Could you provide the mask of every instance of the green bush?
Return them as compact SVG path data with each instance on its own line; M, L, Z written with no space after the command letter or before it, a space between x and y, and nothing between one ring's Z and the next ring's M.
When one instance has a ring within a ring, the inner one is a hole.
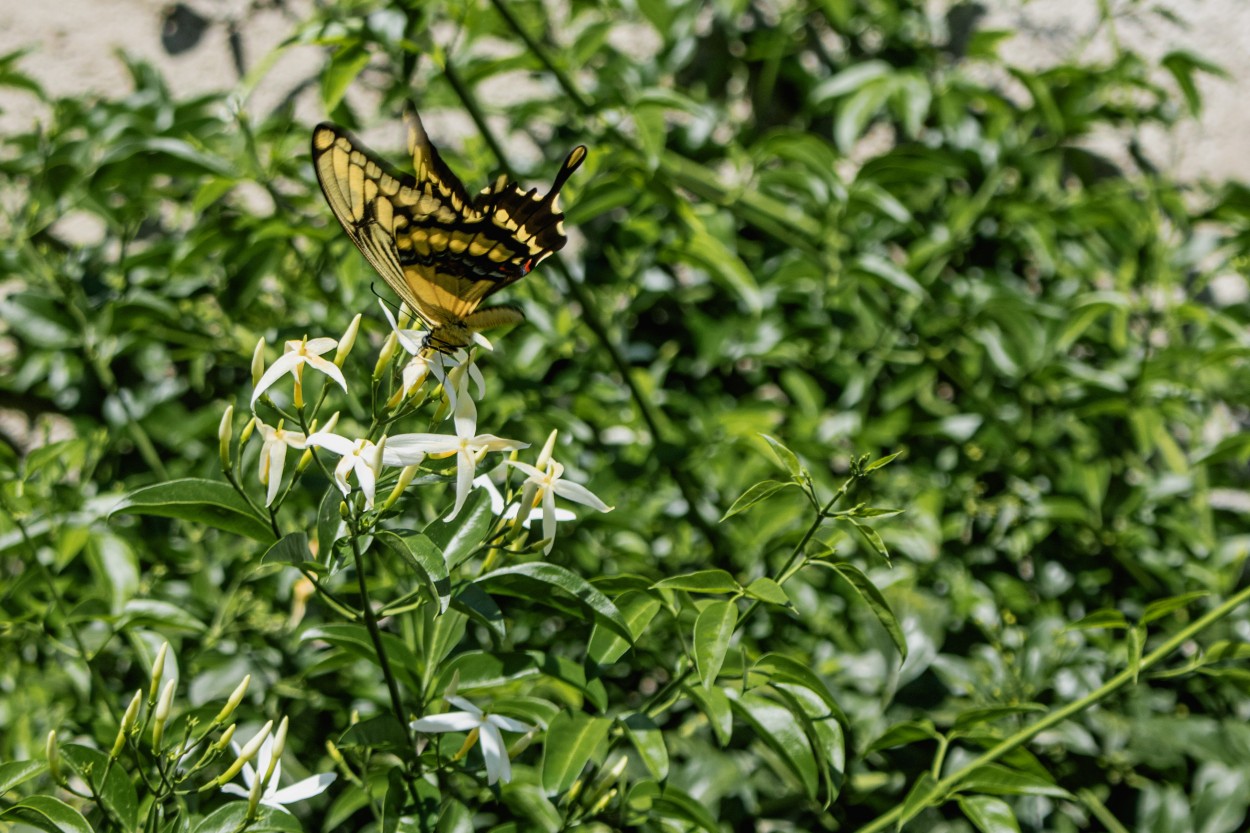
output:
M0 538L0 819L45 830L867 830L1237 830L1246 819L1247 557L1247 309L1243 295L1250 195L1241 184L1188 184L1152 167L1137 138L1200 112L1197 76L1217 69L1183 51L1152 62L1112 37L1111 57L1027 70L1012 60L1012 33L980 29L976 4L958 5L940 22L911 0L587 3L492 3L438 8L399 0L318 7L282 48L316 44L326 55L316 83L327 118L350 129L395 125L384 156L402 161L399 111L413 98L449 164L473 191L503 170L541 189L576 144L591 152L563 192L570 246L503 293L530 321L492 336L476 430L529 443L525 464L556 430L555 458L615 510L562 523L548 555L539 529L515 530L477 488L451 523L456 461L427 460L389 507L399 468L381 468L376 510L334 485L335 454L291 455L271 512L257 474L263 430L248 425L254 346L342 335L358 312L365 316L343 372L350 395L306 368L307 408L292 405L289 377L255 405L263 423L305 433L336 410L344 437L454 432L445 387L432 375L409 405L387 407L404 361L372 294L395 300L338 226L318 189L307 150L312 127L285 105L260 114L248 102L265 62L235 91L185 100L148 65L129 63L134 89L116 98L53 99L22 72L21 54L0 61L0 79L47 113L29 132L2 137L4 375L5 430ZM224 795L233 720L241 743L284 715L288 772L339 774L322 796L283 811ZM518 491L525 474L493 457L478 465ZM449 695L486 708L488 717L447 718ZM232 713L218 714L246 675L252 679Z

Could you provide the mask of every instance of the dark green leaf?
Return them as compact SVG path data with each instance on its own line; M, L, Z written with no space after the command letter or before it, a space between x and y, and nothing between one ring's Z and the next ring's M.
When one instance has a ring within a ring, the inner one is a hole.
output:
M197 524L203 524L264 542L273 542L275 537L267 521L256 515L246 501L228 484L208 480L188 478L141 488L129 493L112 509L110 516L122 514L151 515L178 519Z

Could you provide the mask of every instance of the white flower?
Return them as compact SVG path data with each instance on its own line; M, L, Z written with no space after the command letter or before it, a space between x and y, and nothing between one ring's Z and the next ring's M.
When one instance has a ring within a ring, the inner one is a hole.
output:
M275 760L271 777L261 796L260 803L287 812L284 805L308 799L325 791L336 779L336 773L324 773L307 778L288 787L279 789L281 762ZM246 788L230 782L222 786L222 791L234 795L248 797L258 778L262 778L269 768L272 757L274 737L268 736L254 759L255 765L245 764L240 773ZM231 742L236 752L240 751L238 745Z
M306 445L306 438L303 433L287 431L281 427L281 423L275 428L257 420L256 424L263 440L260 456L260 467L259 478L261 483L268 486L266 505L272 504L279 490L282 478L287 448L304 449Z
M505 502L503 496L488 475L483 475L476 478L472 485L486 490L490 498L491 510L494 515L510 520L518 516L520 506L516 503L508 504L505 510ZM522 525L528 529L532 520L536 518L541 519L544 514L542 507L533 507L522 521ZM555 511L555 517L557 521L568 521L576 519L576 514L572 511L557 507Z
M386 317L400 344L408 353L415 356L421 353L428 333L425 329L419 329L401 328L385 302L379 299L380 304Z
M611 511L612 507L608 506L584 486L561 479L565 467L555 460L549 459L544 470L528 464L509 460L507 464L519 469L527 475L526 488L523 492L522 503L535 507L541 500L542 508L542 536L548 542L543 550L545 555L553 548L557 519L554 501L556 495L589 506L601 512Z
M341 457L335 469L335 482L345 496L350 494L351 488L347 481L348 474L354 472L359 485L366 498L366 506L371 509L374 505L376 482L383 460L383 444L375 444L365 439L351 439L325 431L319 431L309 436L306 441L308 446L323 447Z
M406 466L420 463L427 454L437 457L457 456L456 502L446 519L450 521L458 514L472 486L477 463L486 452L518 449L528 447L527 443L487 434L469 436L473 429L467 422L456 419L458 435L454 436L424 433L401 434L388 438L383 456L384 464L390 466Z
M284 354L275 361L264 373L256 384L251 401L252 408L263 393L285 374L290 373L295 379L295 401L298 408L302 403L302 371L305 364L309 365L333 379L346 393L347 387L345 379L340 369L333 363L319 356L338 347L338 342L332 338L322 337L314 339L289 340L285 343Z
M486 767L488 784L492 785L499 781L506 783L511 780L511 766L500 729L521 734L530 731L532 727L513 719L483 712L468 700L457 696L448 696L447 701L463 710L426 717L413 721L410 725L413 730L425 733L464 732L477 731Z

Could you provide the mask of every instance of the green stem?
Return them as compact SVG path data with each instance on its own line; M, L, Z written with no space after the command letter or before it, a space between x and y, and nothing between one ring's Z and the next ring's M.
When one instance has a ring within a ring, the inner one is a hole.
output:
M1250 587L1246 587L1228 600L1174 634L1144 658L1138 666L1126 668L1102 686L1084 697L1056 710L1004 740L967 764L934 784L926 798L940 797L943 801L972 772L996 761L1043 732L1094 705L1135 680L1139 675L1168 657L1182 645L1250 599ZM902 815L905 806L901 803L858 830L861 833L874 833L895 824Z
M382 672L387 685L393 712L403 728L411 748L413 740L403 706L398 684L389 661L375 614L369 600L365 566L359 543L358 531L353 527L350 537L361 598L361 610L367 630L374 645Z

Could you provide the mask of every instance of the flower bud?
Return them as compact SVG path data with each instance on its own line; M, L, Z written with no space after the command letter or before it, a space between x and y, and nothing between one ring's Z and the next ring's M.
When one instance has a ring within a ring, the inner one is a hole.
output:
M376 381L382 378L393 357L398 344L398 337L393 331L385 340L379 352L379 355L373 371L373 379Z
M258 341L253 353L251 364L251 371L253 387L257 386L263 374L265 369L264 355L266 342L262 336Z
M228 473L234 469L230 451L230 445L232 437L232 423L234 411L233 405L228 405L223 415L219 427L218 435L219 441L219 454L223 470Z
M175 680L170 680L166 685L160 697L153 715L153 729L152 748L153 752L159 752L165 726L172 708L172 703L175 687Z
M551 458L556 440L558 429L553 429L550 434L539 455L535 464L535 468L539 469L540 471L545 470Z
M165 641L159 649L153 664L150 679L150 684L148 694L148 700L149 704L154 703L162 680L169 643Z
M279 762L285 746L288 726L288 718L284 716L275 735L266 772L258 779L263 787L268 785Z
M627 756L621 755L611 766L601 769L599 774L590 787L583 802L583 806L599 806L601 810L605 799L616 793L615 785L626 768L629 760Z
M212 721L213 725L222 724L230 716L240 703L245 694L250 682L250 674L247 674L236 687L229 697L226 703Z
M66 779L60 767L59 755L59 751L57 743L57 734L56 730L51 730L47 736L45 744L45 749L49 772L56 783L63 784Z
M240 438L240 445L246 444L253 432L257 423L257 419L253 416L241 431Z
M237 729L237 724L232 724L226 728L221 737L213 746L217 751L221 751L228 747Z
M138 713L143 699L143 690L137 690L123 716L115 742L110 752L110 758L114 759L118 758L124 748L126 737L133 728L137 720Z
M406 466L402 469L395 486L390 494L381 507L382 510L387 510L394 504L403 492L410 484L419 470L419 465L414 464Z
M273 721L269 720L257 734L244 745L234 763L224 772L215 779L202 787L201 791L224 784L233 779L243 767L253 759L272 730Z
M360 313L357 313L349 325L343 336L338 343L338 348L334 360L334 364L341 368L345 360L352 349L357 337L362 316Z

